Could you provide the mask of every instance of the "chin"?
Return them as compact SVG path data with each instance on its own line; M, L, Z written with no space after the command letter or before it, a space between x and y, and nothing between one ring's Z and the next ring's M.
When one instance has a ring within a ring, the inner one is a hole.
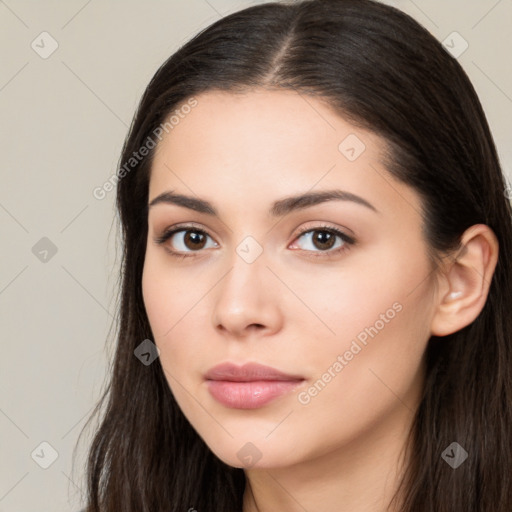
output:
M232 467L247 469L265 469L284 467L291 465L297 462L297 450L292 446L288 446L276 437L275 442L268 440L266 442L257 440L249 441L247 436L244 436L244 440L232 439L228 442L224 442L221 446L208 444L212 452L224 463ZM294 459L289 459L291 454Z

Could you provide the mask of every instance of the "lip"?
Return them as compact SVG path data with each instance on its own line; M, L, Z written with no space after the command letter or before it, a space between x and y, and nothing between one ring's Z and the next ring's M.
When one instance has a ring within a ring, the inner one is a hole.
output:
M228 362L213 367L204 375L211 395L222 404L230 408L247 409L254 409L260 407L281 396L293 390L305 380L302 376L284 373L274 368L256 363L249 363L239 366Z
M206 380L222 380L235 382L268 381L282 381L303 380L304 378L298 375L287 374L274 368L256 363L247 363L241 366L229 362L225 362L211 368L205 375Z

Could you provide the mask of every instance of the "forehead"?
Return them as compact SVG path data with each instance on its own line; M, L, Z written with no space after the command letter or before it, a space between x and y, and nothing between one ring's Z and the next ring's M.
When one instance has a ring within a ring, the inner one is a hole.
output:
M197 104L183 113L157 146L150 179L150 199L168 189L210 198L214 203L216 195L223 204L230 199L246 206L255 206L279 197L314 189L340 188L367 198L374 204L385 209L386 198L393 203L399 195L409 201L418 201L411 190L398 191L395 187L406 187L400 183L386 186L382 156L386 143L375 134L354 126L338 114L322 100L291 91L254 90L243 94L211 90L195 97ZM388 174L387 180L394 179Z
M384 142L369 132L356 128L337 114L322 100L292 91L272 91L255 89L245 93L231 93L223 91L209 91L195 97L197 104L179 117L174 115L174 125L168 129L157 149L157 154L172 152L176 158L193 146L194 154L187 156L196 158L214 152L226 157L225 152L232 151L234 145L238 150L231 156L238 161L251 157L257 161L264 157L268 158L273 156L281 161L286 154L290 160L297 160L305 156L321 161L322 155L336 159L339 155L339 145L348 135L359 136L358 150L364 149L365 156L377 159ZM251 162L246 162L244 167L249 167Z

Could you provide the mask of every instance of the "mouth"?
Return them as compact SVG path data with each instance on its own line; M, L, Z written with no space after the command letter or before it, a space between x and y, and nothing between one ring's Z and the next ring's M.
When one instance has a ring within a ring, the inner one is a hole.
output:
M254 363L248 363L242 366L238 366L231 363L223 363L212 368L204 375L209 391L213 398L226 407L240 409L256 409L293 390L306 380L301 376L284 373L274 368Z

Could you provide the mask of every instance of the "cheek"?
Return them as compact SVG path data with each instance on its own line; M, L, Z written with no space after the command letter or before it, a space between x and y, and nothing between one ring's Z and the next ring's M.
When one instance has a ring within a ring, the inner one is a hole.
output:
M323 410L333 412L328 403L343 402L345 410L359 410L362 403L371 404L376 411L387 399L396 400L392 390L401 395L406 393L416 378L430 334L432 295L432 281L426 278L429 274L429 265L423 254L413 257L396 254L394 258L384 261L373 257L373 266L362 264L358 270L351 266L350 272L339 273L334 279L320 273L315 276L315 287L308 293L308 304L322 322L308 317L308 321L303 321L302 332L312 334L302 337L302 355L315 382L319 379L318 386L304 397L304 401L311 399L321 405L319 413ZM298 291L306 298L307 288Z
M183 287L187 285L183 281L184 273L179 274L166 267L161 255L148 251L146 255L142 279L142 291L145 308L153 336L153 340L160 352L160 360L162 368L170 389L185 415L191 419L190 415L193 410L193 405L182 387L190 388L187 379L192 375L191 369L194 364L193 356L194 348L183 335L187 320L187 312L190 308L187 297L190 290ZM195 351L199 353L196 346Z
M142 291L144 304L145 308L155 341L170 328L169 321L169 314L175 308L169 292L168 284L166 275L161 272L158 265L155 264L154 259L147 253L142 276Z
M422 389L424 376L422 364L425 348L429 337L426 323L418 324L417 310L413 301L403 301L401 310L393 309L394 316L387 314L388 323L375 321L372 314L362 328L357 323L350 326L351 332L357 332L356 336L342 335L325 345L318 345L316 350L308 353L308 360L315 368L307 388L297 395L293 425L293 435L300 437L304 445L313 451L328 452L341 444L345 444L371 430L378 431L381 425L389 424L390 418L407 417L411 415ZM374 313L381 312L385 314L386 309L377 308ZM323 430L322 439L317 438L319 429ZM347 315L346 322L351 322Z
M304 395L301 403L308 402L307 408L326 419L330 415L346 418L347 413L359 423L370 422L387 408L400 403L403 398L404 403L414 404L413 395L418 389L423 357L430 334L430 317L432 282L424 277L428 275L428 266L421 263L415 266L404 266L386 267L386 271L360 273L357 282L352 282L347 293L330 296L331 304L325 311L325 319L337 334L323 337L323 342L307 348L309 362L315 370L313 388Z
M428 283L424 280L429 274L429 266L423 254L412 255L385 246L382 251L371 251L366 255L361 252L338 266L318 266L318 270L306 272L306 268L288 269L279 269L283 279L295 294L294 301L278 303L283 307L283 314L292 331L311 333L302 339L305 349L314 356L322 357L322 352L337 353L344 348L348 349L352 340L357 337L363 341L371 337L371 333L389 331L392 324L399 325L408 314L404 311L413 312L412 323L418 325L428 310Z
M176 382L187 382L199 376L198 355L203 354L207 340L205 340L206 333L204 327L208 318L208 312L202 304L206 292L210 287L208 278L202 269L191 266L184 270L177 270L169 256L157 250L147 251L142 278L142 291L144 303L154 341L160 351L160 359L172 391L179 394Z
M145 260L142 278L142 291L145 308L153 333L158 342L168 338L172 339L173 334L181 324L189 322L196 312L195 306L200 302L205 293L206 279L201 269L191 266L183 270L177 270L175 264L165 252L157 248L148 248Z

